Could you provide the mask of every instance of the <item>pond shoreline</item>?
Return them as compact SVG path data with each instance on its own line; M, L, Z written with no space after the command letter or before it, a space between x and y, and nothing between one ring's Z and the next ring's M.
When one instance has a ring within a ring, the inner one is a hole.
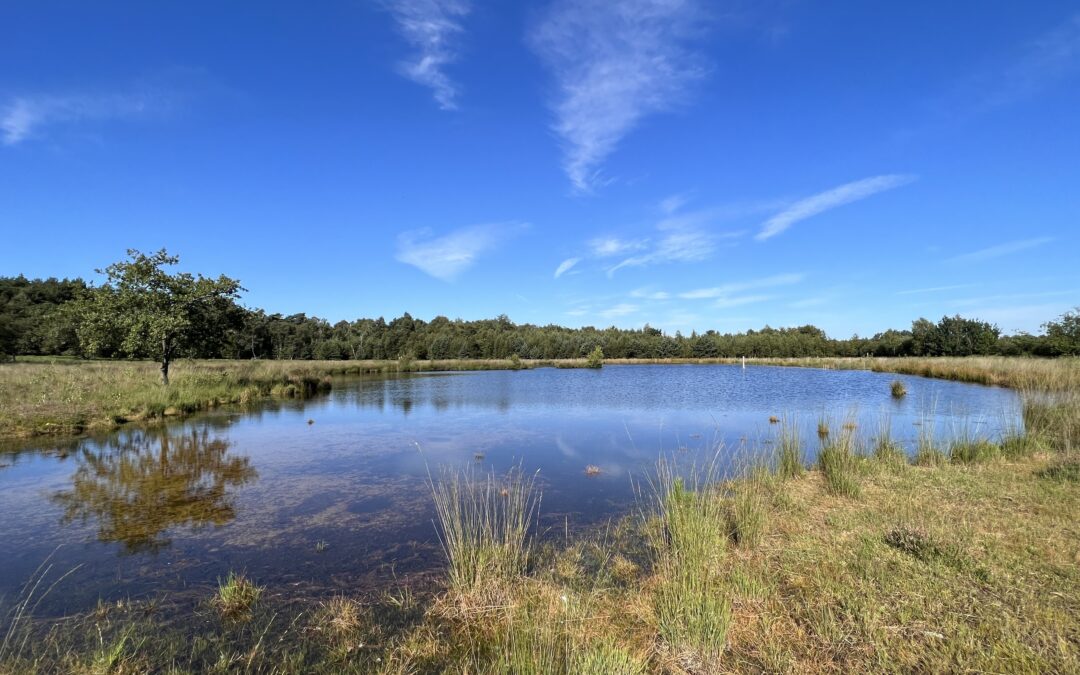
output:
M331 389L335 378L343 376L549 368L586 368L587 358L560 360L503 359L426 361L180 361L174 367L173 383L166 388L157 384L155 363L147 361L109 361L35 360L0 365L0 401L5 413L0 419L0 441L40 437L75 438L89 432L107 432L132 424L151 425L224 406L248 406L265 400L309 397ZM855 358L747 358L746 365L863 370L904 374L1024 390L1057 391L1080 390L1080 358L1040 359L1013 357L939 357ZM740 358L670 359L605 359L605 365L741 365Z

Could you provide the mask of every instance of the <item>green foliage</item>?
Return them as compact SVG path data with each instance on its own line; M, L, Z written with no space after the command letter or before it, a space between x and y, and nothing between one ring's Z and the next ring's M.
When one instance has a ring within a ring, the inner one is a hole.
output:
M916 320L912 326L912 342L910 354L917 356L959 356L994 354L1001 331L990 323L972 319L965 319L958 315L953 317L944 317L935 325L925 319Z
M98 353L108 347L130 356L149 356L160 362L162 382L168 384L169 363L186 349L219 339L228 323L226 319L241 289L239 282L222 275L215 279L183 273L170 274L165 268L179 263L178 257L170 255L163 249L149 256L133 249L128 251L130 260L114 263L101 272L108 278L103 286L81 297L76 307L79 318L78 335L85 352Z
M586 365L589 368L597 369L602 368L604 361L604 354L603 350L599 345L591 351L587 357Z
M1045 341L1047 354L1056 356L1065 355L1075 356L1080 355L1080 306L1070 311L1065 313L1056 321L1049 321L1043 325L1046 335Z
M439 316L427 322L405 314L389 321L381 317L334 322L303 314L284 315L240 308L227 293L213 302L200 303L200 324L213 328L195 332L186 344L176 344L174 356L202 358L233 358L345 360L393 360L406 353L419 360L523 358L535 360L576 359L598 347L608 359L829 357L974 355L983 354L1055 356L1080 353L1080 308L1044 325L1046 336L1019 334L1000 338L996 326L973 319L945 317L935 324L923 318L913 322L911 330L888 330L868 338L831 339L816 326L751 330L741 333L700 332L667 334L646 324L639 331L589 326L577 329L513 323L505 314L490 320L466 321ZM88 290L83 280L28 280L23 277L0 278L0 355L52 355L80 353L89 345L94 356L157 357L151 334L124 330L124 322L86 321L84 309L108 305L108 297L97 297L101 305L78 300ZM143 264L176 260L163 252L141 257ZM90 296L108 295L97 288ZM137 259L118 264L132 267Z

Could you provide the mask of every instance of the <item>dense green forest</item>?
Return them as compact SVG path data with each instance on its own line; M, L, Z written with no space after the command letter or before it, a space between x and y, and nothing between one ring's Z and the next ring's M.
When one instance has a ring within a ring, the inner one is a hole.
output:
M669 335L647 325L639 329L545 326L514 323L505 315L489 320L466 321L439 316L427 322L406 314L391 320L365 318L334 323L302 314L285 316L245 308L232 301L213 305L205 325L212 326L184 349L183 357L246 359L463 359L506 358L514 354L526 359L581 358L599 346L607 358L660 358L854 356L1019 355L1052 356L1080 354L1080 309L1045 323L1043 335L1002 335L996 326L973 318L944 317L935 323L921 317L909 329L885 331L871 337L831 338L812 325L789 328L765 328L734 334L713 332ZM82 280L32 279L0 276L0 355L72 355L94 357L147 356L124 349L122 337L95 340L92 354L79 337L79 318L73 300L96 291Z

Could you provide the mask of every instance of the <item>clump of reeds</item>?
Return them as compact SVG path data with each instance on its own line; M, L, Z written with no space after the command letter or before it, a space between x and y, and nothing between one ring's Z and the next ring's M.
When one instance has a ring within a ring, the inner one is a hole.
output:
M958 463L969 463L985 461L1000 456L1000 447L987 439L978 435L974 430L971 422L967 418L959 421L959 427L948 446L948 455L951 462Z
M230 571L225 580L219 580L219 587L213 601L222 617L231 620L239 620L249 618L252 610L262 595L263 589L255 584L244 576Z
M784 479L801 477L805 470L805 461L799 424L798 419L785 417L780 426L777 436L775 446L777 475Z
M824 441L830 434L829 420L823 415L819 419L817 425L817 434L820 440Z
M946 457L939 447L935 434L934 418L932 412L923 414L920 418L914 463L920 466L939 466L946 461Z
M586 466L584 471L586 475L591 477L600 475L601 471L600 467L596 465L591 464Z
M672 462L659 462L655 480L651 481L657 526L649 529L649 540L656 559L656 568L661 578L653 597L659 632L669 655L685 669L706 672L713 668L724 650L731 618L731 607L717 571L717 563L726 554L725 501L711 491L716 475L716 458L703 468L697 466L686 475L679 474Z
M772 424L779 424L781 420L780 419L779 417L774 415L769 417L769 423Z
M731 532L735 541L741 548L752 549L758 546L764 536L768 522L768 500L771 478L765 466L753 466L738 480L732 484Z
M519 573L525 568L530 550L529 531L539 504L540 494L535 485L535 476L524 476L518 467L501 478L491 473L480 478L471 472L446 472L439 481L431 484L440 530L440 540L450 565L451 585L460 590L470 589L489 581L507 579Z
M873 454L875 459L884 465L895 469L907 466L907 457L902 447L892 438L892 424L891 417L886 413L882 413L878 420L878 432L874 441Z
M858 479L858 465L859 459L854 435L851 431L847 431L834 441L825 445L820 451L818 457L818 465L825 479L828 490L833 494L853 498L860 496L861 490Z
M900 380L893 380L890 386L890 389L892 397L897 399L902 398L908 393L905 384Z

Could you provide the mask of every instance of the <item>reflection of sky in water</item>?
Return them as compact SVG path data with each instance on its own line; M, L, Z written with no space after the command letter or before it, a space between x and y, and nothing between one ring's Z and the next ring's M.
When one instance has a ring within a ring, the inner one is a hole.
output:
M426 477L445 465L503 472L518 464L527 472L540 471L542 528L584 527L627 512L634 502L631 477L640 478L661 453L672 453L686 464L706 455L720 443L729 466L742 449L766 445L776 429L767 422L770 415L798 417L812 455L818 416L828 414L836 427L851 418L865 436L877 432L877 419L888 412L895 438L912 446L922 424L932 418L934 432L944 438L966 429L989 437L1019 421L1019 401L1011 391L921 378L854 371L717 366L619 366L596 371L551 369L424 376L343 382L326 398L273 404L250 414L223 413L201 416L163 430L129 430L107 437L0 453L0 564L0 596L14 592L53 549L56 569L66 570L81 562L74 590L49 602L52 612L91 606L98 597L137 596L162 590L182 595L189 586L201 592L231 569L243 570L281 592L328 593L376 588L387 581L430 572L441 563ZM891 380L903 379L910 394L899 401L888 394ZM601 475L587 478L584 467L598 465Z

